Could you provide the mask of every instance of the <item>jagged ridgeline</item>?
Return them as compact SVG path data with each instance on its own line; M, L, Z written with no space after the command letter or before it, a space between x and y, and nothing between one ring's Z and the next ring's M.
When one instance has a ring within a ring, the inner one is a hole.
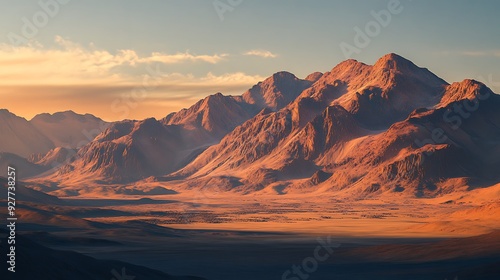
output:
M91 142L78 149L73 160L43 177L47 181L76 183L89 181L105 183L130 182L141 180L179 180L188 187L209 188L243 193L256 192L280 186L280 193L342 191L354 196L398 195L417 196L437 196L455 191L498 183L500 179L495 172L500 166L500 98L482 83L472 80L449 84L429 71L396 54L389 54L382 57L372 66L353 60L344 61L325 73L314 72L302 80L288 72L279 72L254 86L240 96L226 96L220 93L208 96L189 108L168 115L160 120L124 121L112 123ZM27 157L31 153L57 154L64 151L48 151L56 147L57 139L43 138L48 127L40 116L28 123L2 112L1 117L19 121L18 129L9 130L7 140L19 137L40 139L32 150L12 149L9 156ZM24 164L32 164L30 175L36 174L40 165L47 164L47 156L43 155ZM28 125L40 127L35 135Z

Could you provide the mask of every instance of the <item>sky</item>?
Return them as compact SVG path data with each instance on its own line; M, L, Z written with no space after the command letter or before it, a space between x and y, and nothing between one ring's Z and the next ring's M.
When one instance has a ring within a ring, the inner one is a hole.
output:
M0 107L28 119L39 113L72 110L78 113L90 113L109 121L128 119L161 118L172 112L189 106L205 96L219 92L228 95L239 95L258 82L278 71L289 71L301 79L315 71L326 72L345 59L353 58L371 65L380 57L388 53L397 53L430 70L450 83L470 77L484 82L496 92L500 92L500 17L500 1L426 0L221 0L0 0Z

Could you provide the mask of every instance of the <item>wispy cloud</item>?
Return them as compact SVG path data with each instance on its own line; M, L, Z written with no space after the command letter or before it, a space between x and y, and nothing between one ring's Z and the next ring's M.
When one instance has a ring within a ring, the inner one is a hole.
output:
M135 88L143 86L145 77L149 75L147 69L155 69L155 86L148 89L147 97L140 100L140 104L130 112L129 118L162 117L169 113L191 105L197 100L213 93L220 92L227 94L240 94L264 78L258 75L249 75L241 72L220 74L209 72L205 74L178 73L164 72L161 65L187 63L205 63L214 64L226 59L227 54L197 55L187 52L172 54L155 52L147 56L140 56L135 50L119 50L115 52L99 49L94 46L85 47L61 37L56 37L57 48L45 48L38 44L18 47L0 44L0 91L1 107L11 109L26 117L43 112L52 112L70 109L81 112L88 111L109 120L115 120L121 117L110 111L110 104L118 98L128 97ZM30 100L30 105L26 104L26 100Z
M158 62L168 64L179 63L188 61L195 62L204 62L208 63L215 64L223 60L229 54L202 55L194 55L188 52L182 53L171 54L167 54L155 52L149 57L143 58L138 58L136 62Z
M249 56L256 56L266 58L276 58L278 55L266 50L251 50L246 52L245 51L244 55Z
M203 62L215 64L223 60L229 54L200 55L191 54L189 51L182 52L178 52L174 54L169 54L158 52L154 52L149 56L141 57L133 50L119 50L117 54L113 55L106 51L98 53L97 54L109 56L107 58L115 57L123 64L127 63L133 65L136 63L158 62L168 64L174 64L186 62ZM89 51L80 45L56 35L56 42L67 50L70 50L82 53Z
M0 45L0 65L4 66L0 70L0 84L50 84L59 83L70 84L102 81L111 82L118 82L127 72L113 71L118 67L130 67L145 64L159 63L166 64L193 63L197 62L215 64L225 59L226 54L202 55L193 54L187 51L180 53L170 54L155 52L148 56L140 56L133 50L119 50L114 53L92 47L87 48L60 37L56 37L55 41L60 47L48 49L42 47L37 44L33 45L18 47L5 44Z

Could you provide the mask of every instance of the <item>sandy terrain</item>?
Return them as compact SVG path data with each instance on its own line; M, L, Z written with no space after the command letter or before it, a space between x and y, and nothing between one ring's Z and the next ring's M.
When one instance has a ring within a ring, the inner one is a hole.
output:
M198 229L248 231L281 232L309 235L319 234L324 235L368 237L458 237L479 235L500 229L500 203L499 199L500 185L488 188L471 191L465 199L458 194L432 199L402 199L352 200L348 198L334 195L330 198L312 193L291 195L263 194L245 195L230 193L216 193L209 191L181 190L172 185L164 184L163 188L173 190L171 195L151 195L146 198L142 196L114 194L106 189L109 199L115 199L124 203L95 202L90 193L85 197L66 197L67 200L90 206L94 205L104 209L120 211L124 215L81 217L93 221L107 223L122 222L135 220L178 229ZM136 189L152 189L151 183L144 183ZM159 188L158 183L154 185Z
M26 198L18 210L20 224L19 233L53 249L76 251L100 260L116 260L150 268L174 275L192 275L210 279L281 279L284 272L312 255L318 244L317 238L331 239L336 248L334 254L318 268L311 279L381 279L452 279L459 275L463 279L489 279L467 277L467 275L494 275L499 272L495 268L500 259L500 235L494 232L500 225L499 215L498 186L470 191L468 197L457 194L431 199L403 198L399 199L355 200L341 192L328 196L311 193L279 195L272 186L257 193L248 195L232 192L196 191L171 182L156 182L144 181L133 186L89 185L87 191L78 196L54 197L39 197L37 192L24 194ZM76 193L72 186L53 187L40 185L31 187L45 190L49 193ZM360 264L365 268L361 272L356 269ZM158 195L144 195L152 190ZM134 188L138 194L125 191ZM490 233L485 237L475 237Z

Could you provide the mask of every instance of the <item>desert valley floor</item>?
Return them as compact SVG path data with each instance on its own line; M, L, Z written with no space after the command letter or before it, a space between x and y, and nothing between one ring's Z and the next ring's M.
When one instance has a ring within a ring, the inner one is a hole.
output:
M469 196L464 199L458 194L432 199L362 199L354 200L340 195L329 197L319 194L301 194L293 195L263 194L245 195L204 192L199 190L186 191L178 194L149 196L115 195L109 201L91 197L66 198L69 204L83 205L82 215L85 215L85 207L96 207L109 211L112 215L99 217L94 210L90 216L82 216L87 220L106 223L121 223L129 221L138 221L178 229L195 229L241 231L283 232L309 235L329 233L338 236L375 237L459 237L483 234L500 228L500 213L490 211L499 209L500 205L496 198L500 193L500 185L485 189L480 189L471 194L474 199L474 204Z
M296 279L291 276L282 278L284 273L295 264L300 265L305 258L311 257L318 244L317 239L330 240L333 252L327 260L319 263L317 270L308 279L351 279L456 279L485 279L497 273L500 259L500 221L498 197L500 186L473 190L465 200L458 194L432 199L350 199L340 193L331 197L318 194L287 194L271 193L266 190L258 194L218 193L196 190L175 190L176 182L147 182L138 183L136 189L168 189L172 194L145 195L127 195L112 193L113 186L93 187L97 192L75 197L61 197L51 205L26 202L19 208L20 234L36 242L57 250L71 250L99 259L110 259L147 267L176 275L190 275L211 279ZM128 274L133 275L133 266Z

